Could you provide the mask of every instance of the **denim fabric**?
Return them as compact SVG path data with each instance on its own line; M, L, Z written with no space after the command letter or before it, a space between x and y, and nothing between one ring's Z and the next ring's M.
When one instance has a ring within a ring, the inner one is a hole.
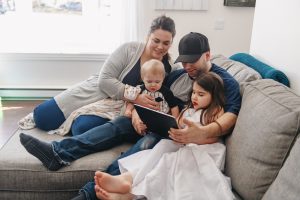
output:
M119 175L120 173L118 162L119 159L126 157L139 151L153 148L163 137L157 134L151 132L147 134L142 138L133 146L127 151L125 152L112 163L106 170L106 172L112 175ZM93 182L88 182L80 191L80 192L84 192L85 195L87 200L97 200L95 191L94 186L95 188L95 183Z
M95 189L95 185L94 181L90 181L92 182L88 182L84 187L80 189L79 193L83 193L82 192L85 194L86 200L98 200L97 196L96 198L96 193L94 187Z
M33 117L36 125L39 129L47 131L56 129L66 120L63 113L58 106L53 98L52 99L45 101L36 107L33 112Z
M106 170L106 172L112 175L119 175L120 173L118 162L119 159L126 157L140 151L148 149L152 149L163 137L157 134L149 132L142 138L133 146L114 161L113 161L111 165L110 164Z
M95 127L100 126L104 124L110 120L99 116L91 115L80 115L80 116L76 118L72 124L71 128L71 132L73 136L79 135L84 133L89 130Z
M131 119L123 116L121 116L102 125L94 128L80 135L75 136L67 138L58 142L56 141L52 142L53 149L55 153L61 162L62 163L68 163L87 155L97 152L109 149L113 147L121 144L125 142L135 143L142 137L136 133L131 123Z

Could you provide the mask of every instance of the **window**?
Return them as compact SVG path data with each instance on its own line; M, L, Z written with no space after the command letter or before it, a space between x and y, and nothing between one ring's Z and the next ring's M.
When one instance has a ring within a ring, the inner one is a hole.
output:
M88 54L109 53L122 43L127 41L136 39L136 32L131 30L136 30L135 18L136 8L135 1L131 0L0 0L0 21L1 27L0 38L1 42L0 49L0 53L67 53L73 54L84 53Z

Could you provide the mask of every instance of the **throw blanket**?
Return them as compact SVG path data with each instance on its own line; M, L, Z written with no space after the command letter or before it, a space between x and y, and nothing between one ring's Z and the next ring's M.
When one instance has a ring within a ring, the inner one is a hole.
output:
M115 100L111 99L107 98L109 99L103 99L93 103L89 104L78 109L72 112L68 118L66 120L58 129L49 131L48 133L51 134L56 134L64 136L65 135L69 133L73 122L76 118L82 115L90 115L99 116L111 120L120 115L122 108L125 104L126 103L122 100Z
M144 196L150 200L205 200L209 199L214 200L225 200L234 199L231 189L230 179L222 174L222 170L224 166L225 156L225 145L221 143L202 145L189 144L184 146L177 144L170 140L162 140L151 150L145 150L119 160L120 169L122 173L128 171L133 175L133 184L132 193L138 196Z
M287 77L283 72L276 69L258 60L252 56L248 54L244 53L238 53L228 57L231 59L242 63L252 68L258 72L259 72L262 77L263 78L268 79L272 79L281 83L289 87L291 86Z

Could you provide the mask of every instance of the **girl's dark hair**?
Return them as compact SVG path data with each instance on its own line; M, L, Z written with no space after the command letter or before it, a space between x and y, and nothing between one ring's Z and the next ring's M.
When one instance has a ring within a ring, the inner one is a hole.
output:
M207 125L215 120L219 112L224 108L225 102L224 88L222 79L216 74L213 72L201 72L195 79L193 84L195 83L202 87L204 90L210 93L212 97L212 101L211 102L207 107L203 109L202 115L200 117L200 121L203 125ZM190 98L188 105L181 113L179 117L179 120L182 116L183 112L189 108L192 108L191 97L192 93L191 91Z
M173 38L174 38L176 34L175 25L174 20L169 17L167 17L164 15L158 17L153 20L149 31L149 34L153 33L155 30L160 29L167 31L171 33Z

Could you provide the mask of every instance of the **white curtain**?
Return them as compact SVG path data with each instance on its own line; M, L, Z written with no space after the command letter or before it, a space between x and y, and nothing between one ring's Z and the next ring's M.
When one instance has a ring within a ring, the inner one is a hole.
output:
M124 30L120 31L124 33L123 36L121 36L122 39L120 40L125 42L128 41L136 41L137 39L137 0L121 0L121 1L123 5L123 10L122 8L124 19L123 17L122 29Z

